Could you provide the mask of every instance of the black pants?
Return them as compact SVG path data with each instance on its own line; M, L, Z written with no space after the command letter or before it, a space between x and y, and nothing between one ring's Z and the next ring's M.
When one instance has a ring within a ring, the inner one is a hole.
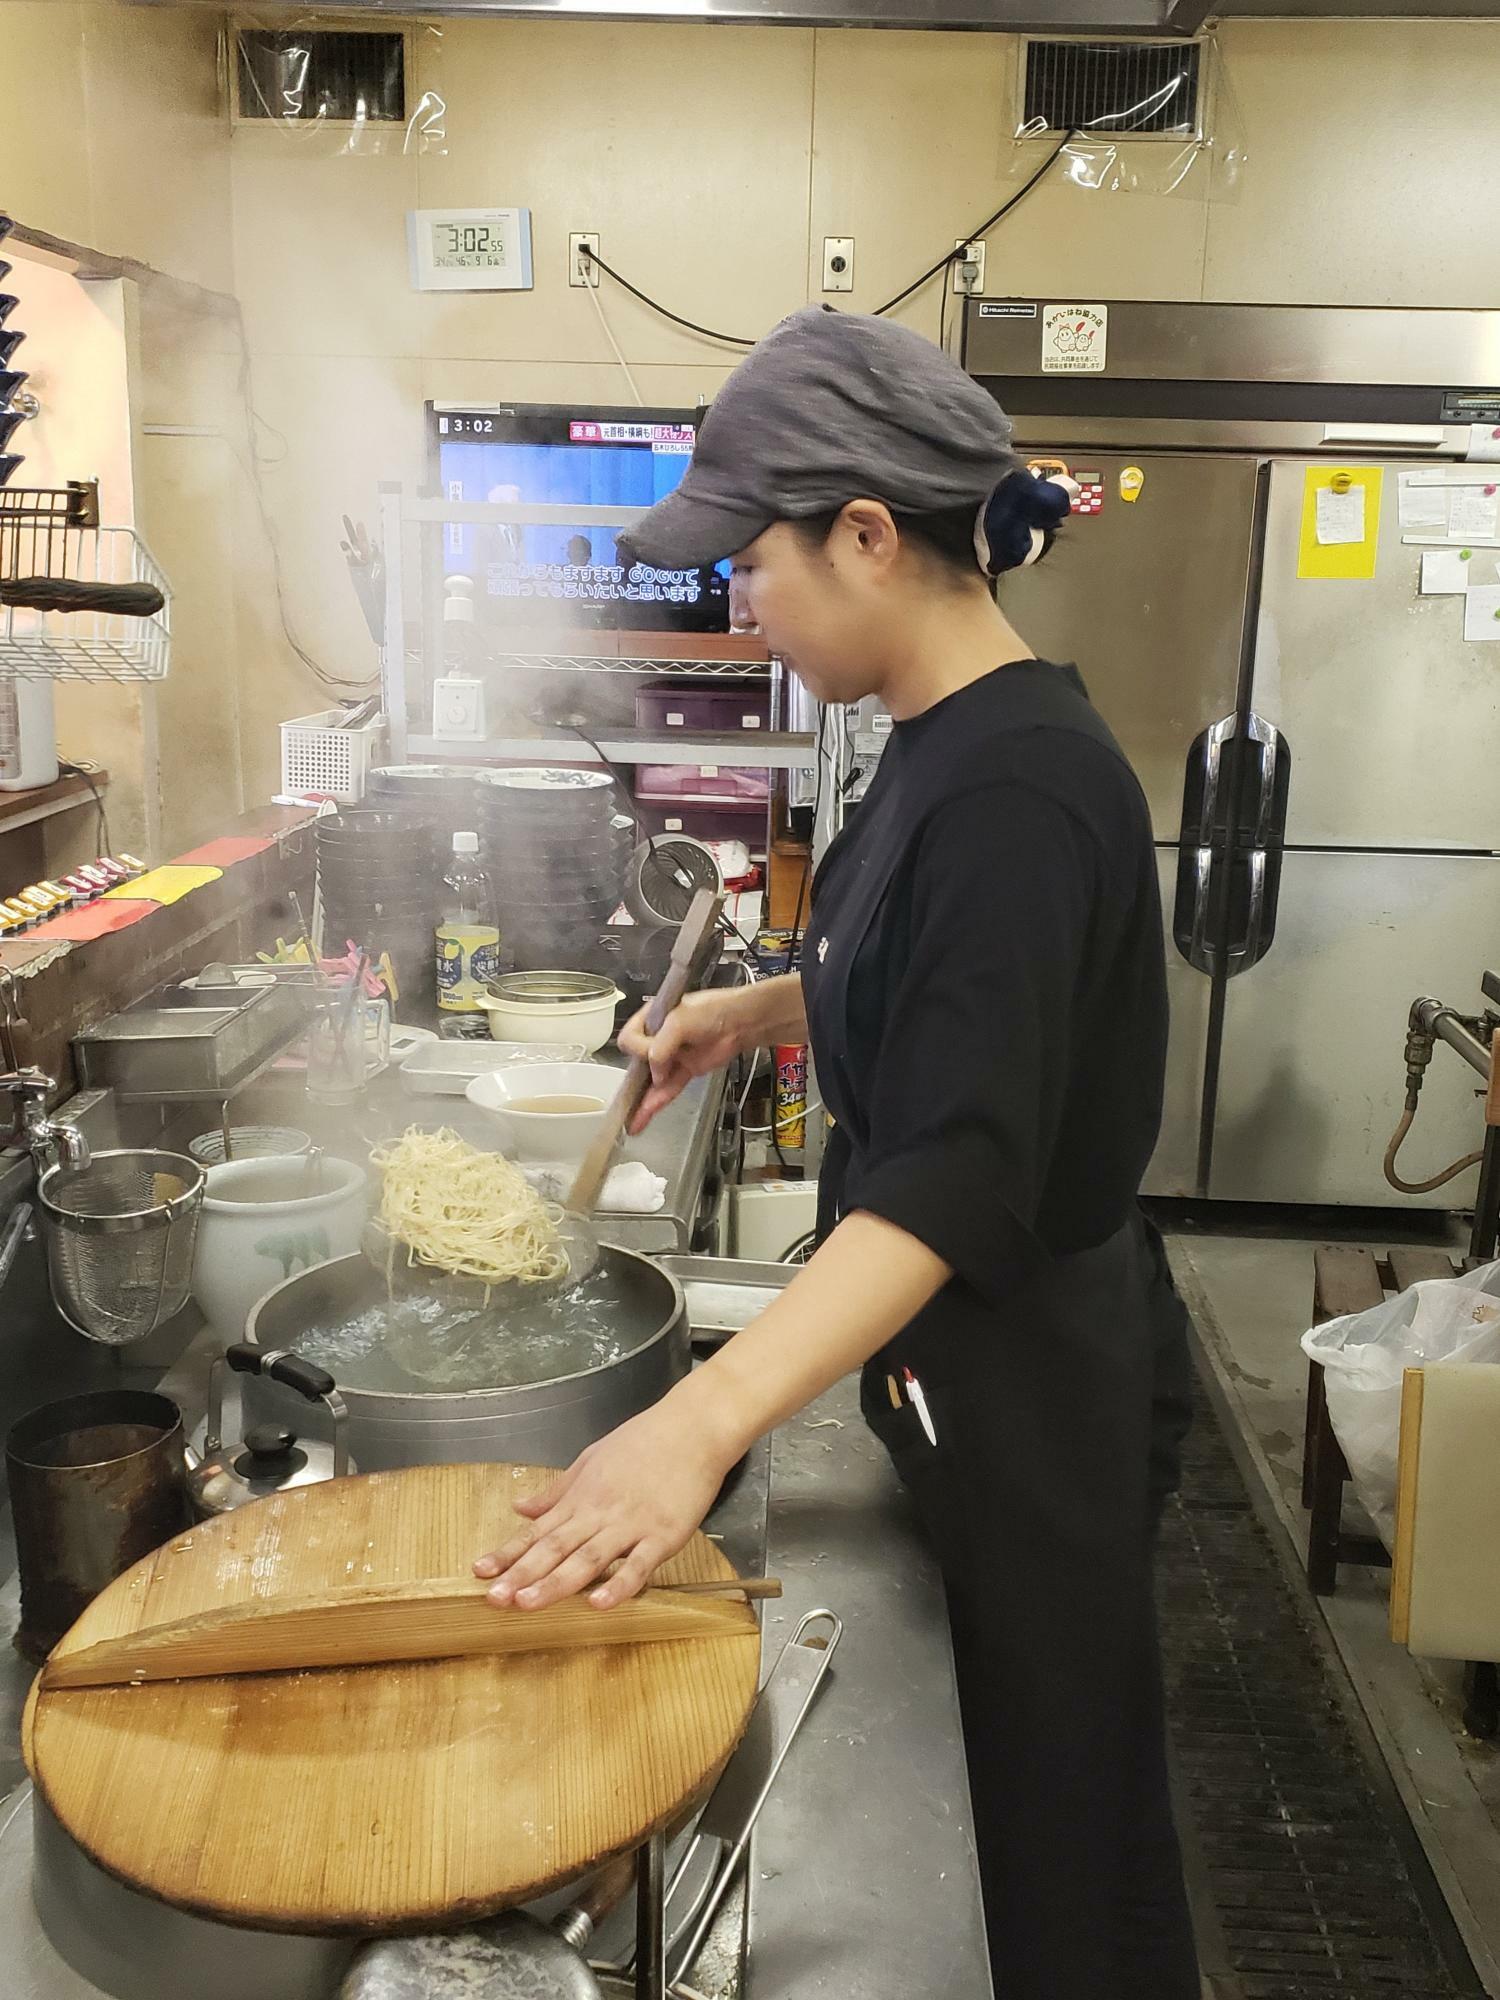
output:
M996 2000L1199 2000L1199 1978L1168 1790L1151 1572L1154 1520L1171 1486L1186 1415L1186 1319L1146 1230L1135 1224L1098 1249L1056 1261L1001 1312L946 1294L866 1370L864 1406L918 1507L945 1576ZM921 1380L938 1436L932 1447L910 1408L892 1410L885 1377L908 1365Z

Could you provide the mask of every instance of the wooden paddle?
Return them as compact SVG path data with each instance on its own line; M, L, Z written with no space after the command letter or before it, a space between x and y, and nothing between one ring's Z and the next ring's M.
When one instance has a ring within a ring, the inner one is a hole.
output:
M632 1056L623 1081L577 1171L565 1205L569 1214L586 1218L595 1210L616 1152L651 1083L650 1061ZM688 990L702 965L706 947L712 942L725 903L722 896L703 888L696 892L674 942L669 967L659 991L650 1001L645 1022L646 1032L654 1037Z
M759 1636L746 1600L780 1596L777 1579L689 1582L651 1589L613 1610L600 1611L578 1596L537 1611L498 1608L487 1600L488 1583L469 1577L375 1587L349 1587L202 1612L51 1657L41 1672L42 1691L230 1675L274 1673L397 1662L733 1636Z

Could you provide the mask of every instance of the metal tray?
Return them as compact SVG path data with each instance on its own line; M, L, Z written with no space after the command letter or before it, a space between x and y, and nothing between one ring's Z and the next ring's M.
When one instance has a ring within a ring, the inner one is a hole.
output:
M222 1100L257 1078L306 1027L307 1001L304 992L280 982L256 988L163 988L76 1038L74 1045L80 1081L91 1087L112 1087L122 1100L186 1101L205 1098Z
M403 1090L412 1096L463 1096L474 1077L508 1067L526 1064L578 1062L586 1058L582 1046L440 1039L420 1046L402 1063L399 1074Z
M681 1284L686 1302L692 1343L700 1348L721 1346L775 1300L797 1273L797 1266L717 1257L664 1255L654 1260Z

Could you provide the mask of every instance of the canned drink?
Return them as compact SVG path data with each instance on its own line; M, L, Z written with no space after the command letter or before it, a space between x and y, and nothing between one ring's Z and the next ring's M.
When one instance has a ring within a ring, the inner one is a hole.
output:
M774 1050L775 1080L772 1115L776 1142L783 1148L804 1149L806 1142L807 1081L807 1044L776 1045Z

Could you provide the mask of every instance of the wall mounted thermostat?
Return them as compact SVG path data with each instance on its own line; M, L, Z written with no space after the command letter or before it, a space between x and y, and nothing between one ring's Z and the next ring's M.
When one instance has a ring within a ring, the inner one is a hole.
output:
M533 284L531 210L513 207L422 210L408 212L408 240L413 288L424 291L459 290L483 291L531 289Z

